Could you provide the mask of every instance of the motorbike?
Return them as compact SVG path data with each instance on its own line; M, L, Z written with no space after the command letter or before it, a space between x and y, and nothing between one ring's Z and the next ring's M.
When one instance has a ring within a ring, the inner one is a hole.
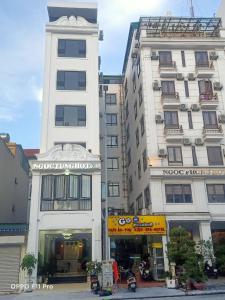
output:
M150 266L147 262L143 261L139 264L139 270L141 278L141 279L146 281L148 280L152 280L152 274L151 276Z
M98 293L100 290L100 284L98 278L98 276L94 273L93 273L90 275L91 289L94 294L98 294Z
M127 277L128 290L134 292L136 292L137 285L136 280L135 274L132 271L128 270L126 275Z
M215 265L216 264L210 264L207 262L206 261L205 268L205 274L206 274L208 278L213 278L217 279L218 277L218 270Z

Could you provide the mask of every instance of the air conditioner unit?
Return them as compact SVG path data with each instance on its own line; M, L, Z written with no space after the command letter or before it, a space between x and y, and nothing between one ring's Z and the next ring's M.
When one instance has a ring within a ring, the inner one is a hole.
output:
M182 73L177 73L177 80L184 80L184 77Z
M159 124L163 123L164 120L162 114L156 114L155 119L156 123Z
M204 142L202 138L196 138L195 140L195 144L198 146L200 146L204 144Z
M224 125L225 121L225 114L220 114L218 117L218 121L219 123L223 123Z
M159 91L161 88L158 81L156 79L153 83L153 90L155 91Z
M151 56L151 60L158 60L159 58L159 56L157 52L156 51L152 51Z
M220 91L223 87L223 85L219 82L214 82L213 85L214 90L216 91Z
M216 51L213 51L209 53L210 60L217 60L218 58L218 53L217 55Z
M184 138L183 141L183 145L188 146L186 145L191 145L191 140L188 138Z
M199 111L199 109L200 109L198 104L192 104L191 106L191 110L194 111Z
M166 157L167 155L166 150L164 149L159 149L158 152L158 156L161 157Z
M196 78L194 73L188 73L188 80L190 81L194 81Z
M180 104L179 108L181 112L182 111L187 111L188 109L187 105L185 104Z

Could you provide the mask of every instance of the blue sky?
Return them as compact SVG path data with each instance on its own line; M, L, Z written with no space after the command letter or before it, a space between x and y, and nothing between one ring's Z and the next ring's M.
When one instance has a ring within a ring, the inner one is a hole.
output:
M1 92L0 101L0 132L6 132L10 134L11 140L16 142L26 148L34 148L39 147L40 135L41 105L42 88L44 47L44 27L47 20L47 0L0 0L0 17L1 23L0 30L1 34L0 57L0 64L1 68L0 77L0 88ZM104 41L100 43L100 48L102 64L102 70L104 74L120 74L122 68L129 27L130 22L138 20L140 15L164 15L169 11L175 16L189 16L188 0L105 0L93 1L89 0L89 2L98 2L99 9L98 13L100 28L104 30ZM212 16L217 10L221 0L193 0L196 16ZM87 2L81 0L78 2ZM56 0L53 2L61 2Z

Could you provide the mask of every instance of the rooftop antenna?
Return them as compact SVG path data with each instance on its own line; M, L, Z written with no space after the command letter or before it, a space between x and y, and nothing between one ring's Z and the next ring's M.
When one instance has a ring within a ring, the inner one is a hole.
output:
M193 1L191 0L189 0L189 4L190 14L193 19L195 17L194 12Z

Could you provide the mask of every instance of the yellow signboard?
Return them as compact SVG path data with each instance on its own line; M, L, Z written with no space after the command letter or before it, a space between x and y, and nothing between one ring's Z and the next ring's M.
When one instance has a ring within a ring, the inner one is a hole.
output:
M108 230L109 236L118 235L166 235L166 220L165 216L152 216L148 215L150 216L109 216L108 219Z

